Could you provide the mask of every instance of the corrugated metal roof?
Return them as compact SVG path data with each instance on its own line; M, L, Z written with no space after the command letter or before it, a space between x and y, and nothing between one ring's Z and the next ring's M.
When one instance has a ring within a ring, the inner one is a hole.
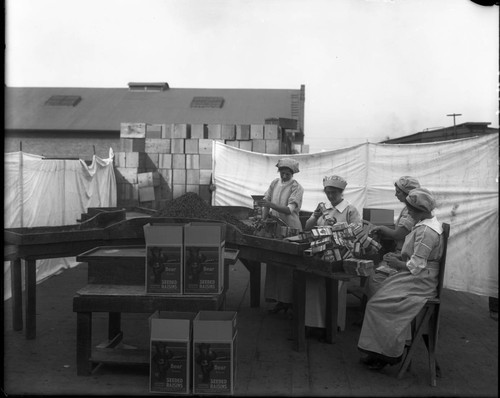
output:
M266 118L292 118L292 95L300 94L300 89L217 89L173 88L163 91L131 91L127 88L73 88L43 87L19 88L7 87L5 91L5 129L10 130L18 129L25 130L71 130L120 131L120 123L186 123L195 124L199 123L212 124L263 124ZM196 97L221 97L225 100L222 108L191 108L191 101ZM53 95L62 95L81 96L81 101L75 106L48 106L44 103Z

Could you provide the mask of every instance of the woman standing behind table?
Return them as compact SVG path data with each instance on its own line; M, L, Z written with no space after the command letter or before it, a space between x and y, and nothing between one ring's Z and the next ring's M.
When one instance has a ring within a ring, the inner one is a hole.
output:
M358 343L358 349L369 355L361 360L372 370L378 370L388 365L393 365L400 362L403 352L406 340L411 338L411 322L424 306L427 300L436 296L437 290L439 270L439 261L443 253L443 237L441 224L431 212L435 207L435 200L430 192L423 188L418 188L411 191L406 198L409 213L417 222L410 234L406 237L400 254L394 254L386 256L388 265L399 272L388 277L383 285L368 302L365 312L362 329Z
M416 222L409 213L406 204L406 198L410 191L416 188L420 188L420 184L418 180L410 176L402 176L394 183L395 187L395 195L399 201L405 204L396 222L395 229L384 226L377 226L371 229L371 233L378 233L381 238L386 238L393 239L396 244L395 252L400 252L406 236L409 234ZM379 273L373 273L368 279L366 286L365 292L368 298L372 297L387 277L385 274Z
M343 192L347 184L346 180L339 176L334 175L323 178L324 191L331 205L326 211L327 215L335 218L337 222L345 222L349 224L362 224L362 220L360 214L356 208L343 198ZM324 278L309 273L306 278L306 308L305 323L306 327L322 328L326 327L325 319L326 303L326 290ZM309 230L313 227L327 225L327 221L320 210L318 206L311 216L306 222L305 229Z
M302 231L302 227L299 215L304 191L302 186L293 178L294 174L299 172L299 163L295 160L291 158L281 158L276 165L281 176L272 181L262 200L258 201L258 205L263 207L263 219L267 218L269 214L279 218L289 227ZM277 303L274 308L269 311L272 313L277 313L282 310L286 313L291 306L293 301L293 269L289 268L281 267L268 263L266 271L265 288L265 295L266 299L276 301Z

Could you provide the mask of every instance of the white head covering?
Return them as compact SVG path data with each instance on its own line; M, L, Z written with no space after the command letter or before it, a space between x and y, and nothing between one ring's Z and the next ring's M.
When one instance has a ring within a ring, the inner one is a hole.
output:
M408 196L406 198L406 202L411 206L419 210L430 213L436 206L436 202L433 196L430 191L424 188L416 188L409 192Z
M324 187L331 186L339 189L344 190L347 184L346 180L341 177L336 175L331 175L333 176L325 176L323 179L323 183Z
M411 190L416 188L420 188L420 184L418 180L416 178L409 176L402 176L404 177L400 177L395 183L396 188L397 187L406 194L408 194Z
M283 167L289 168L294 173L298 173L299 171L299 163L295 159L289 158L281 158L275 166L279 169Z

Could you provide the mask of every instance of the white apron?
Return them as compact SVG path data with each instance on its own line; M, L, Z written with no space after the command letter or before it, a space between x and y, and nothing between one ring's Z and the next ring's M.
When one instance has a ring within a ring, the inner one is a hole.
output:
M324 277L311 274L307 274L306 279L306 304L305 325L311 327L325 328L326 296L326 289ZM361 217L357 209L346 201L344 199L336 208L328 209L329 214L337 219L337 222L357 223L361 223ZM322 215L317 222L318 227L326 223Z
M425 266L425 268L420 267L420 272L413 274L407 269L388 277L382 286L368 302L366 309L358 345L360 349L396 358L402 356L406 340L411 338L411 322L419 313L428 299L436 296L439 271L439 259L442 254L442 234L419 222L406 238L402 250L402 257L408 264L414 262Z
M265 199L282 206L287 206L291 203L295 204L294 210L289 216L271 209L270 214L280 218L290 227L302 231L299 215L300 208L302 204L303 189L298 182L293 179L285 183L281 183L280 179L276 179L271 184L265 195ZM293 301L293 269L276 265L267 262L264 292L264 297L268 300L274 300L279 302L291 304Z

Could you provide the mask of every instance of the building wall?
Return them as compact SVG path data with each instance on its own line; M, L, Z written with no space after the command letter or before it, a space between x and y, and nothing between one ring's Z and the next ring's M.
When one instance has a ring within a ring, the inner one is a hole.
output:
M62 132L58 133L50 132L6 132L4 139L4 153L19 151L22 144L22 150L27 153L38 155L50 158L77 158L90 161L93 156L95 147L95 154L103 159L109 157L109 148L113 148L114 151L118 150L120 143L120 135L118 130L116 133L102 132L104 133L90 132L83 133L73 132Z

